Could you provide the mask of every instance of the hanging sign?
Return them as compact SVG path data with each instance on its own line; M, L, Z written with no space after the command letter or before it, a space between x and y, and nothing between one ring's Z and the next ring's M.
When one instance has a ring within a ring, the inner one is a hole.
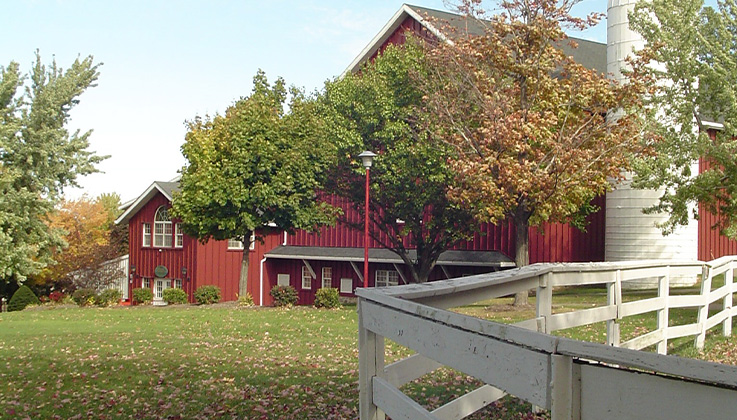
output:
M168 270L166 266L160 265L155 268L154 273L157 278L163 278L167 276L168 272Z

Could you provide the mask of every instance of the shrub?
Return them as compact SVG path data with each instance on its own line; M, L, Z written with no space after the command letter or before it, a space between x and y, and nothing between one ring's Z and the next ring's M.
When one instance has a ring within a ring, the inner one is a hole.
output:
M37 305L41 302L39 300L37 297L29 287L23 285L13 294L8 304L8 311L20 311L26 308L27 306L32 304Z
M248 293L244 296L238 296L238 300L237 301L239 306L247 307L254 306L254 302L253 298L250 293Z
M188 298L187 294L183 289L175 288L168 288L163 291L162 297L164 301L168 304L185 304L188 302Z
M216 286L212 285L205 285L205 286L198 287L194 293L194 297L197 303L202 304L211 304L216 303L220 301L221 295L220 288Z
M101 292L99 296L96 297L95 302L98 306L110 306L115 305L119 303L122 297L122 292L117 289L109 288Z
M72 297L75 303L80 306L85 306L94 304L97 298L97 294L95 289L89 288L80 288L73 293Z
M278 285L271 289L270 294L274 299L274 306L281 307L285 306L289 307L297 303L298 297L296 290L291 286L284 286Z
M338 289L334 288L322 288L316 291L314 306L317 308L329 308L327 309L337 308L341 306L339 298L339 293Z
M63 300L65 296L62 292L58 291L52 291L49 295L50 302L51 301L55 303L58 303Z
M133 301L138 304L146 304L152 302L153 298L153 293L150 289L146 288L135 288L132 292Z

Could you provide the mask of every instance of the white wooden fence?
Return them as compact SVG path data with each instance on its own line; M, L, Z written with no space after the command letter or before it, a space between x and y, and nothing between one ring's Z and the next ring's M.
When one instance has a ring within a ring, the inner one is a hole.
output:
M129 255L124 255L111 260L107 261L102 264L105 268L110 270L114 274L113 283L108 287L114 288L120 291L123 299L124 300L128 299L129 295L129 281L128 277L129 269Z
M722 324L722 334L731 335L732 318L737 312L732 306L734 270L737 265L737 257L727 257L709 262L646 262L579 264L537 264L519 269L423 284L358 290L360 420L384 419L384 413L395 419L462 419L509 393L551 412L552 419L664 419L733 418L737 412L737 367L665 355L669 338L693 336L697 347L703 346L707 330ZM404 394L399 387L442 366L447 366L474 377L487 384L430 412ZM537 290L536 318L513 325L505 325L451 312L446 309L530 289ZM552 301L554 286L606 285L608 298L605 306L554 315ZM608 345L577 341L549 335L552 331L606 321ZM619 323L624 317L656 311L658 329L620 343ZM641 300L622 302L622 283L644 278L658 278L658 296ZM671 276L702 276L701 292L694 295L670 295L668 286ZM418 353L389 365L384 364L385 337ZM698 310L697 322L688 325L668 326L670 308L689 308ZM724 285L711 291L712 278L724 275ZM654 345L658 353L638 351ZM709 317L709 305L719 310Z

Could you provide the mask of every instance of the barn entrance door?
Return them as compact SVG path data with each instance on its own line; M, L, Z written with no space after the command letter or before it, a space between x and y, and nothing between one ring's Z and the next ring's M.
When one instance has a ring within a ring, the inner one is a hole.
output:
M163 291L171 286L171 279L155 279L154 288L154 305L161 305L165 304L163 300Z

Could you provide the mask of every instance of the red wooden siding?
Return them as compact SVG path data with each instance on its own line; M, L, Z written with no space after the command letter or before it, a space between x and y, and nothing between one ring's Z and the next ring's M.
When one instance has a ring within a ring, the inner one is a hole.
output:
M184 237L184 248L157 248L153 246L154 216L157 209L161 206L169 206L169 201L160 193L153 198L136 214L129 220L129 244L130 264L136 267L133 283L134 288L141 287L143 277L155 279L154 269L161 265L167 267L169 272L166 278L175 279L183 279L181 268L187 266L188 262L192 260L192 255L194 251L190 238ZM143 247L143 223L149 223L151 227L151 246ZM183 281L183 288L190 293L186 281Z
M568 224L545 224L542 232L535 228L530 228L530 262L574 262L603 261L604 257L605 198L602 196L595 199L593 203L603 209L589 217L587 232L582 232ZM324 227L313 233L300 231L288 236L287 245L302 246L343 247L363 248L363 232L338 222L335 227ZM451 249L483 251L498 251L514 259L515 237L514 228L511 222L496 224L483 223L480 230L471 240L461 242ZM331 197L330 202L342 208L348 220L356 221L361 219L361 215L344 200ZM369 245L372 249L381 247L377 241L371 239ZM406 241L405 246L411 248Z
M278 233L272 233L267 235L263 238L264 242L256 241L254 250L250 251L248 282L248 291L253 298L256 305L262 305L261 296L263 296L263 305L270 305L273 303L269 294L270 287L268 287L269 277L268 265L264 261L262 275L262 266L261 262L265 253L270 251L284 242L284 234L280 232ZM264 284L261 284L262 276Z
M728 239L727 237L720 234L719 230L713 228L719 221L721 217L719 214L714 214L707 211L699 204L698 249L698 258L703 261L707 261L727 255L737 255L737 241ZM711 167L712 163L704 159L699 159L699 172L702 173ZM716 135L716 131L712 129L708 132L711 139L715 141Z
M369 59L370 63L391 44L396 45L401 45L405 43L407 37L406 32L410 32L415 35L419 35L421 38L429 40L435 40L435 37L421 24L412 17L407 17L394 32Z

